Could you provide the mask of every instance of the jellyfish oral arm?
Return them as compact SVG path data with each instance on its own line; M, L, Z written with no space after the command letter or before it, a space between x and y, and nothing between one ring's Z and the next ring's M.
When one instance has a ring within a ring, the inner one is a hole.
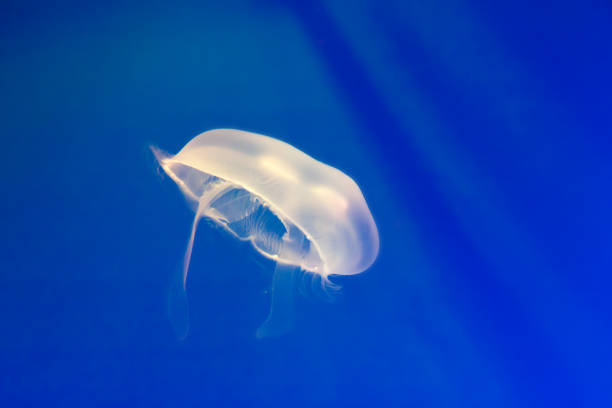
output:
M186 290L186 281L189 267L190 263L197 225L202 215L201 210L202 206L198 206L193 222L192 226L189 240L187 246L184 258L183 270L182 275L182 284L183 290Z
M171 325L177 338L182 341L186 338L189 331L189 306L187 294L181 279L182 271L176 271L177 278L171 278L168 294L167 305L167 314Z
M295 317L295 279L300 267L292 264L287 264L277 261L272 283L270 312L266 320L259 328L256 333L257 338L275 337L285 334L293 328ZM283 237L280 253L281 257L291 246L297 247L301 246L303 242L304 236L300 235L297 239L292 239L288 231Z
M182 284L183 282L183 288L186 288L186 283L188 271L192 253L196 230L200 219L210 211L210 204L215 198L232 188L232 184L227 182L220 182L213 185L209 189L205 191L202 197L199 201L195 216L193 222L189 240L186 250L184 260Z
M256 338L263 338L276 337L285 334L293 328L295 317L295 280L299 267L288 264L277 263L274 273L271 291L271 302L269 315L265 321L258 329L256 333Z
M170 322L177 337L181 341L186 338L189 330L189 311L188 300L186 290L186 280L191 258L195 235L198 223L202 215L199 205L193 221L190 236L185 253L183 266L179 275L178 272L176 278L172 278L169 290L168 297L167 311Z

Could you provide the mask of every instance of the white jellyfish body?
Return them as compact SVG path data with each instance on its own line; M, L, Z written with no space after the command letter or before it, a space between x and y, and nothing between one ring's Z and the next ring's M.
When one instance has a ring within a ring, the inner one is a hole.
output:
M325 283L328 275L348 275L362 272L373 263L378 253L379 243L377 228L360 189L352 179L337 169L316 160L288 144L268 136L232 129L218 129L205 132L195 137L173 157L155 148L151 148L162 168L177 184L196 212L186 253L181 283L184 290L197 222L202 217L207 217L241 240L249 240L259 253L277 262L272 291L272 309L265 323L258 331L259 337L274 335L287 331L291 323L292 295L292 275L299 269L319 275Z

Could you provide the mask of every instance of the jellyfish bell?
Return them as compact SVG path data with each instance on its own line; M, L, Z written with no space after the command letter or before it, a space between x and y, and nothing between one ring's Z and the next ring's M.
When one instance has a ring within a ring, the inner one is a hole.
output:
M151 146L161 167L178 186L196 211L186 252L179 286L184 290L198 221L203 217L210 219L240 240L249 241L260 254L277 262L273 278L270 315L256 333L260 338L284 334L292 325L294 280L297 270L320 277L323 285L331 285L328 276L357 274L367 269L374 261L378 253L379 243L377 228L360 189L352 179L341 171L316 160L285 142L263 135L232 129L218 129L205 132L195 137L173 156Z

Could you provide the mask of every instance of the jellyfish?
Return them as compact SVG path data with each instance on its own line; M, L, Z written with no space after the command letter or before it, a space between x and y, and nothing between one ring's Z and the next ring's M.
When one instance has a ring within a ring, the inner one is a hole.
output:
M172 291L173 315L180 337L186 336L188 329L186 283L198 221L204 217L214 222L237 239L250 242L255 250L276 263L271 286L270 313L255 334L260 338L278 336L290 330L293 326L295 282L296 273L301 272L319 278L323 287L334 287L328 276L335 275L350 275L362 272L371 266L378 254L379 240L377 228L361 191L355 182L340 170L318 161L285 142L264 135L233 129L216 129L202 133L191 140L175 155L170 155L155 147L151 148L160 166L177 185L193 209L195 213L181 271Z

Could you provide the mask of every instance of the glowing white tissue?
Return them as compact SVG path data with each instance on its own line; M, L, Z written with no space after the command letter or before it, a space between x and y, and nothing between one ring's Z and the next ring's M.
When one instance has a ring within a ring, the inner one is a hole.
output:
M342 172L316 160L288 144L270 137L234 129L218 129L205 132L195 137L174 156L151 147L162 168L177 184L189 202L193 204L196 213L186 253L182 277L182 287L184 291L197 223L201 217L208 217L239 239L250 241L257 251L277 262L272 291L272 309L268 318L257 334L261 337L283 334L291 327L293 306L294 276L299 269L320 276L324 284L329 284L328 275L348 275L362 272L373 263L378 253L379 239L376 226L360 189L352 179Z

